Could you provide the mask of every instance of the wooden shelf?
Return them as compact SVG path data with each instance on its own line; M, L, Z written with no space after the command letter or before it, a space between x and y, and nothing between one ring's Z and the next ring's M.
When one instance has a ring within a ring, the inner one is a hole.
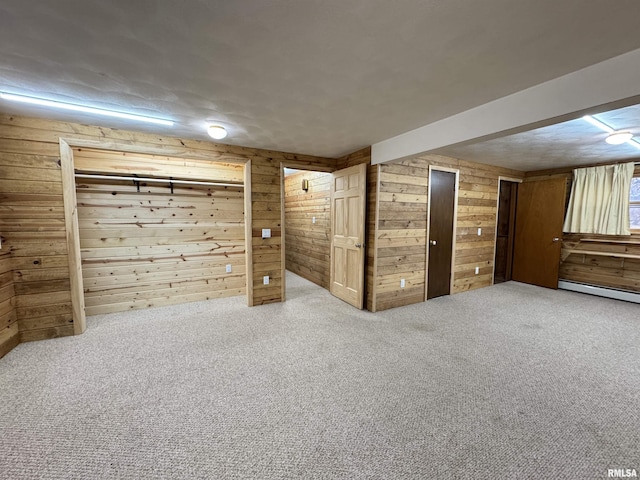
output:
M606 239L588 238L584 238L579 241L582 242L601 243L614 244L621 244L636 245L640 245L640 240L618 240Z
M594 251L590 250L568 249L563 249L566 254L565 258L572 254L577 254L599 256L614 257L625 258L640 259L640 255L636 254L621 253L613 252Z

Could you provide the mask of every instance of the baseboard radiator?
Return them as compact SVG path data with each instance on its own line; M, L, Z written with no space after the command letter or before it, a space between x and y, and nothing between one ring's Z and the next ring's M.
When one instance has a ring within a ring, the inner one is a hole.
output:
M560 280L558 286L561 289L583 293L605 297L632 302L640 304L640 293L591 285L575 282Z

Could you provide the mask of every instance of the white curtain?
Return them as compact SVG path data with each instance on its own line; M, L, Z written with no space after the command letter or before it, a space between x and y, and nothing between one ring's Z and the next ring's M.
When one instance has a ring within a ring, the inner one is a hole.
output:
M630 187L634 170L634 163L621 164L575 169L569 204L563 230L567 232L618 235L629 235L629 203Z

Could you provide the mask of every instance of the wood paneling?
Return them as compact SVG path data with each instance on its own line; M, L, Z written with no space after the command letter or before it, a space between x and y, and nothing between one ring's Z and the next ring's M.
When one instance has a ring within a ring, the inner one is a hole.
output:
M154 183L78 178L76 184L84 295L87 315L113 312L244 294L246 290L245 259L244 196L242 187L191 185ZM164 156L160 165L170 164L171 177L192 180L234 182L242 181L242 166L198 161L183 161ZM119 171L115 169L122 154L115 152L99 152L78 148L74 153L75 168L81 171L102 172L101 164L104 160L109 174L126 174L130 172L157 176L162 172L151 171L146 157L138 155L126 157L127 170ZM226 265L231 265L232 272L226 273ZM192 174L195 164L199 164L196 174Z
M302 171L285 177L284 184L286 268L291 271L324 288L329 289L330 262L330 190L331 174L322 172ZM302 190L302 179L307 179L309 183L308 191Z
M415 159L381 165L379 175L379 199L376 246L377 268L374 286L376 301L376 311L423 301L425 293L427 211L429 161ZM400 287L400 280L405 278L405 288Z
M23 342L27 337L26 332L31 332L32 337L45 338L73 334L70 296L69 271L66 244L65 224L59 156L60 149L58 142L44 143L29 140L24 129L17 131L6 125L12 117L3 117L0 121L0 168L3 174L3 184L0 190L0 204L2 224L0 229L5 240L3 247L11 251L15 295L14 302L19 306L15 311L16 322L13 328Z
M63 192L63 202L65 214L65 229L67 248L68 264L70 275L70 297L72 308L72 320L75 334L82 334L86 329L86 321L85 302L82 281L82 268L80 246L78 211L76 192L74 158L73 151L66 141L60 139L61 172Z
M492 285L492 278L499 175L523 179L522 172L465 161L437 155L424 155L418 158L379 165L379 198L375 255L377 259L373 283L375 303L372 308L380 310L423 301L425 294L428 175L430 165L460 170L455 244L454 293ZM405 288L400 287L401 278L405 278ZM478 227L482 229L481 236L477 234ZM479 274L475 273L475 267L479 267Z
M303 155L242 147L55 121L5 115L0 115L0 202L3 237L15 263L14 282L17 302L24 306L16 311L21 342L74 334L70 296L69 271L59 144L61 138L74 148L88 149L96 156L95 150L111 150L126 153L108 165L113 171L123 168L134 158L147 162L146 175L160 176L174 166L168 157L179 157L194 179L200 175L202 162L236 165L235 169L225 169L232 177L227 180L243 179L244 164L250 164L251 211L245 213L251 218L252 276L250 305L281 301L281 262L273 260L269 254L280 254L280 162L321 169L335 170L336 160ZM141 236L131 236L125 243L115 239L87 238L87 248L105 247L134 249L141 246ZM260 234L261 228L272 228L273 238L262 240ZM262 285L262 275L272 274L272 283L267 286Z
M280 178L281 170L280 163L274 160L270 160L261 164L252 163L251 174L252 208L252 230L251 235L253 262L253 278L251 283L253 291L253 305L267 304L282 301L282 284L281 219L282 215L281 206ZM262 231L265 227L271 229L271 238L262 238ZM265 285L263 281L263 276L269 276L269 284Z
M628 237L622 237L586 234L569 234L565 233L563 239L562 262L560 268L560 279L592 285L631 291L640 292L640 235L635 235Z
M169 156L147 155L139 153L108 151L86 148L76 148L74 158L76 171L81 172L107 174L130 175L169 178L178 178L188 180L210 180L225 183L235 183L242 184L244 180L244 164L237 163L212 162L208 160L181 158Z
M366 258L365 266L366 270L365 301L367 310L374 312L376 311L376 292L374 288L376 273L378 269L377 244L376 240L377 236L377 223L379 205L378 200L380 165L373 166L369 165L367 169L367 201L366 224L366 244L365 248Z
M0 253L0 359L5 355L19 343L19 336L17 318L17 314L15 306L15 291L13 281L13 277L10 251L4 248Z

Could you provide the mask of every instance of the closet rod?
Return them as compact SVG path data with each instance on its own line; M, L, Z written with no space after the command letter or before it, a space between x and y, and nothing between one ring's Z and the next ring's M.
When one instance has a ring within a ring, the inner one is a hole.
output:
M114 180L139 182L156 183L181 184L192 185L215 186L245 188L243 184L230 183L210 182L201 181L179 180L156 178L140 177L118 176L91 174L87 174L75 173L75 178Z

